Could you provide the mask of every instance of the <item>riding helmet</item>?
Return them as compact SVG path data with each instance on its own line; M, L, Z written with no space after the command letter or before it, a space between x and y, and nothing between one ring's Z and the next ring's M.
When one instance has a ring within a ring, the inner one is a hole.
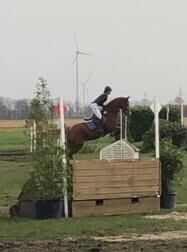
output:
M104 90L104 94L105 93L109 91L112 91L112 88L110 86L106 86Z

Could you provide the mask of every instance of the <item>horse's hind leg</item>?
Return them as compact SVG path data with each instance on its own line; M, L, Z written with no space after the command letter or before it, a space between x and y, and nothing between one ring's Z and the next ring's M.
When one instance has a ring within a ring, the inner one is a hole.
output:
M73 159L73 155L76 153L82 148L83 144L82 142L81 144L72 146L69 146L68 153L68 155L70 159Z

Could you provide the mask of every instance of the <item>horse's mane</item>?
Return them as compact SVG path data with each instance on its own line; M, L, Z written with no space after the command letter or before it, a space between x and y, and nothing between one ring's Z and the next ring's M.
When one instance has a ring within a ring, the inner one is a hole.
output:
M121 100L124 101L122 100L127 100L130 98L128 97L119 97L115 98L108 102L105 106L105 108L109 108L115 104L117 102Z

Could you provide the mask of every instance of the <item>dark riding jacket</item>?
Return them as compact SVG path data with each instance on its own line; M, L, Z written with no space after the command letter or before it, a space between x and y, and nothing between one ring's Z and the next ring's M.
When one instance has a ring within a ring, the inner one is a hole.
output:
M108 95L104 93L102 94L95 99L92 103L96 103L98 106L102 106L103 108L103 105L106 101L108 97Z

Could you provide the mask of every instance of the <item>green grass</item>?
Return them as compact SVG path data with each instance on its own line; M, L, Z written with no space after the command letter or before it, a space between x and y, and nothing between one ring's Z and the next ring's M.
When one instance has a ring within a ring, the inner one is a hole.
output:
M93 235L120 234L124 232L147 232L171 230L179 230L183 229L187 230L187 221L175 221L171 219L166 220L146 219L141 215L125 215L121 216L116 216L81 218L58 219L42 220L37 220L17 218L9 219L11 218L0 218L0 239L12 240L19 239L53 239L60 238L64 236ZM15 201L21 190L22 186L27 180L29 176L29 170L30 170L28 161L23 161L0 161L0 206L10 206ZM18 149L22 146L24 148L29 146L29 140L23 132L23 130L0 130L0 149ZM111 143L112 139L110 137L107 137L86 143L91 146L94 150L92 154L79 152L75 157L75 159L92 159L99 158L99 149ZM187 204L187 154L186 152L185 161L185 167L183 179L181 185L176 185L177 197L177 204ZM187 212L187 206L180 206L173 211ZM170 212L170 210L161 210L160 214L164 214ZM143 154L143 156L149 157L151 154Z
M23 184L25 183L29 176L29 168L28 163L24 162L22 162L0 161L0 206L8 206L14 202L19 194L21 190Z
M30 143L29 136L28 136L24 133L23 129L0 129L0 150L5 150L22 149L29 149Z
M64 219L53 219L43 220L21 219L17 218L13 219L0 218L0 239L6 239L10 240L21 239L33 239L31 240L54 239L61 238L65 236L95 235L112 235L121 234L125 232L140 232L138 233L147 232L156 232L174 230L187 230L187 221L175 221L171 219L162 220L162 221L155 219L145 219L143 215L135 215L130 215L113 216L97 217L72 218Z

